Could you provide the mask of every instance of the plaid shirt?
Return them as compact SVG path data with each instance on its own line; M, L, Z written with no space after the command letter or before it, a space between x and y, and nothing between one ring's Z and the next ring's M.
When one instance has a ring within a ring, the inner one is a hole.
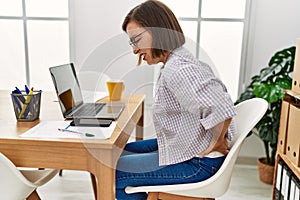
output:
M206 64L194 58L192 54L183 47L180 47L172 52L162 70L157 84L155 96L153 121L157 135L159 154L159 165L165 165L174 164L188 160L196 156L201 152L208 148L212 137L212 128L219 123L231 118L236 114L233 103L224 85L213 73L210 67ZM228 131L228 138L231 139L235 133L234 121L233 119Z

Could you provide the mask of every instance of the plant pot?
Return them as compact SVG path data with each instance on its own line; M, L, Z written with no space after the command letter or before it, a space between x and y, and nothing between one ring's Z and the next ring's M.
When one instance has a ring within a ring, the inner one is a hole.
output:
M259 158L257 161L259 175L259 179L263 182L267 184L273 185L274 170L274 166L266 163L266 158Z

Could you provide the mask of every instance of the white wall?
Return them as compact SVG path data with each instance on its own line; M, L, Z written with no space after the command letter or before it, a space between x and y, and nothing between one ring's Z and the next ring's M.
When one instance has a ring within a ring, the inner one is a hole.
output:
M73 61L80 67L91 51L93 51L96 47L118 35L123 33L121 26L124 18L129 10L134 6L143 1L140 0L109 0L111 1L103 0L70 0L71 34L71 39L73 43L72 56Z
M150 69L146 68L147 74L134 76L132 72L139 73L135 69L136 58L132 54L130 48L127 43L123 44L124 35L121 29L121 24L125 16L130 9L142 1L140 0L112 0L108 1L100 0L71 0L71 36L72 40L71 53L72 59L79 69L85 65L94 68L98 68L103 70L116 78L120 77L125 78L124 74L129 75L126 77L136 77L137 82L142 81L145 77L151 80L148 73ZM249 82L251 76L258 73L260 69L266 65L273 54L277 51L295 44L296 38L300 37L300 0L251 0L253 3L252 7L249 37L247 55L247 68L245 73L247 82ZM264 155L262 143L256 136L251 136L246 141L241 151L241 156L256 157ZM120 42L120 49L114 49L124 54L112 61L102 59L99 57L113 58L114 54L110 51L115 47L113 41ZM108 66L99 66L102 61ZM92 52L95 56L89 56ZM95 49L99 52L95 54Z
M296 0L253 0L253 6L251 28L249 45L248 60L248 68L249 78L253 75L258 73L260 69L266 66L271 57L275 52L291 46L295 46L296 42L296 38L300 38L300 14L299 10L300 6L300 1Z

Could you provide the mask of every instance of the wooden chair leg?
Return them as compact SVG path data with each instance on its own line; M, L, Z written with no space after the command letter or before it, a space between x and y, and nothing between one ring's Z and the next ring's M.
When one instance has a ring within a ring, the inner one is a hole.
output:
M156 192L149 192L148 195L147 200L158 200L158 193Z
M97 181L95 177L91 172L90 175L92 183L93 190L94 192L95 200L97 200L97 185L96 181Z
M160 192L150 192L149 191L147 200L216 200L213 198L206 198L190 197L177 195L171 194Z
M41 200L41 199L38 194L36 190L35 190L25 199L28 200Z

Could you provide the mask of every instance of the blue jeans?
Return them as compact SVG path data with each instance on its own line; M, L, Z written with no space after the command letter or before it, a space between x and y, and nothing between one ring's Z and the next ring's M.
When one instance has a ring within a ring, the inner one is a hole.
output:
M128 186L136 186L159 185L165 185L185 183L190 183L202 181L210 177L215 174L222 164L225 158L225 156L217 158L203 158L195 157L190 160L176 164L164 166L159 166L157 139L150 139L129 143L126 145L123 153L118 161L116 173L116 194L117 200L147 200L147 193L141 193L127 194L124 189Z

